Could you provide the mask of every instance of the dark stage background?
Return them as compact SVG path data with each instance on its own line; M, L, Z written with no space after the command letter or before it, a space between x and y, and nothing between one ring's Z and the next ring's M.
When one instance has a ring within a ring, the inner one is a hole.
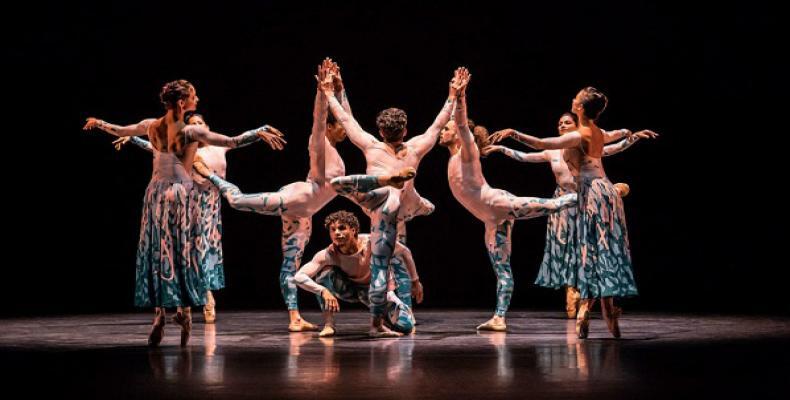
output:
M132 146L116 153L107 134L80 130L88 115L124 124L162 115L157 93L164 82L184 77L198 87L199 109L214 130L232 135L268 122L287 134L287 150L275 153L260 143L228 154L228 178L247 192L270 191L305 177L309 166L306 145L311 123L315 66L327 55L340 63L355 116L372 133L377 111L394 105L408 111L410 133L418 134L428 127L446 98L447 84L456 66L467 66L473 75L469 91L470 117L493 130L511 127L541 136L556 135L555 122L581 86L594 85L609 95L610 103L599 124L606 128L653 129L662 135L657 141L642 141L626 152L605 160L610 180L628 182L633 190L625 202L640 297L623 301L626 310L658 310L691 312L786 313L787 264L780 257L786 224L782 146L782 97L778 39L774 36L778 12L755 6L718 6L714 9L638 1L611 3L495 3L432 5L398 2L234 2L212 6L145 3L40 5L9 22L11 72L6 75L7 127L12 147L6 149L7 241L2 316L132 311L134 261L142 197L151 172L150 155ZM421 164L416 189L437 205L436 213L409 223L409 240L426 290L425 307L494 308L495 281L483 244L483 226L453 199L446 181L447 151L437 145ZM227 288L217 294L219 309L283 309L277 280L280 261L280 219L237 211L223 205ZM564 294L532 286L542 255L546 218L519 222L515 226L512 263L516 282L512 308L563 309ZM519 164L496 155L482 163L489 183L520 195L551 196L555 185L548 165ZM306 257L329 244L322 219L336 209L360 210L340 197L314 217L314 232ZM361 152L346 141L338 147L351 174L365 170ZM317 310L313 297L302 291L300 303L304 309Z

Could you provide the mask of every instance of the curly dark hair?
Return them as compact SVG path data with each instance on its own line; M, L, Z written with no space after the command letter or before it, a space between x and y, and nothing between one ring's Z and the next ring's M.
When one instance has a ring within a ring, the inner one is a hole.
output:
M194 86L186 80L177 80L166 83L162 88L160 92L160 100L166 109L171 109L176 108L178 100L183 100L188 98L190 94L190 89L194 89Z
M352 213L344 210L340 210L333 213L329 215L325 218L324 225L326 229L329 229L330 225L336 222L343 223L347 225L358 232L360 228L359 222L356 216Z
M380 112L377 116L376 123L380 131L386 142L395 142L402 139L404 135L407 123L407 115L403 110L396 108L389 108Z
M608 103L608 98L601 92L597 89L591 86L589 86L581 90L582 96L581 105L584 111L584 116L593 120L597 120L600 115L605 109Z

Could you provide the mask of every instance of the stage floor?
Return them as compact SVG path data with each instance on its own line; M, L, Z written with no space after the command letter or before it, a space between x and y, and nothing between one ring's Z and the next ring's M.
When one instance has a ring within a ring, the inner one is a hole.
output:
M576 340L573 321L566 320L560 312L509 312L508 317L509 333L476 333L475 326L490 317L490 311L417 311L417 334L399 339L373 340L366 338L368 315L361 309L345 310L337 319L339 335L332 339L319 339L316 333L288 333L286 312L226 312L220 308L216 325L206 325L197 314L191 344L184 350L178 346L180 327L169 322L161 348L149 349L145 345L152 314L136 314L0 319L0 362L4 392L27 398L45 392L54 392L60 398L82 397L119 398L374 398L385 399L436 398L630 398L726 397L785 398L790 356L790 319L786 318L626 313L621 319L622 339L611 339L601 318L592 320L590 339ZM318 312L305 312L303 316L314 323L321 322Z

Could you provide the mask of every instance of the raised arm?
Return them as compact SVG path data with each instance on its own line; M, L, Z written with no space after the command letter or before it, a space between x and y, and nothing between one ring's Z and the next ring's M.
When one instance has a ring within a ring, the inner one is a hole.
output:
M146 135L148 128L152 122L156 121L156 119L145 119L135 124L124 126L117 125L92 117L86 118L86 123L83 128L83 130L88 130L96 128L118 137L137 136Z
M520 162L538 163L549 162L546 151L536 152L525 152L517 151L501 145L490 145L481 150L481 153L484 157L496 152L501 153L510 158Z
M333 86L335 95L346 113L353 118L353 114L350 105L344 86L339 65L331 60L330 58L326 58L322 65L325 71L329 71L333 76Z
M185 139L187 143L195 141L220 147L237 148L250 144L258 140L263 140L275 150L281 150L286 142L281 137L282 134L267 125L262 127L247 131L235 137L230 137L211 131L204 126L193 125L189 125L183 128Z
M343 127L349 140L363 152L370 146L379 142L376 138L364 131L351 114L347 112L335 96L334 75L330 71L321 83L321 88L329 103L329 108L335 118Z
M325 142L326 122L328 110L327 102L319 87L316 92L314 103L312 132L309 141L310 169L309 175L318 185L323 185L325 181ZM319 66L318 73L319 84L325 78L326 70Z
M416 136L410 140L408 142L418 155L421 158L430 151L437 142L440 133L442 129L449 121L453 112L453 106L457 96L460 91L465 88L468 80L462 80L459 75L462 68L457 68L450 82L448 96L442 108L432 124L423 134Z
M468 126L468 122L466 108L466 100L465 96L460 96L457 102L455 112L455 120L457 127L459 137L461 141L461 161L467 163L479 158L479 150L477 147L472 133Z

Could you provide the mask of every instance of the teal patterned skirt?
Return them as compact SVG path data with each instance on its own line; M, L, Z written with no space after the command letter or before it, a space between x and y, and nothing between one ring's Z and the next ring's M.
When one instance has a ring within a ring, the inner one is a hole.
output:
M622 200L611 182L606 178L580 178L580 184L577 226L580 246L576 287L579 289L582 299L589 299L605 297L621 297L636 296L638 293L633 275L625 215Z
M197 201L198 192L192 189L192 181L176 182L155 179L149 183L144 198L139 241L136 260L135 306L146 307L203 306L206 300L206 282L198 262L194 256L194 235L192 223L194 208L193 203Z

